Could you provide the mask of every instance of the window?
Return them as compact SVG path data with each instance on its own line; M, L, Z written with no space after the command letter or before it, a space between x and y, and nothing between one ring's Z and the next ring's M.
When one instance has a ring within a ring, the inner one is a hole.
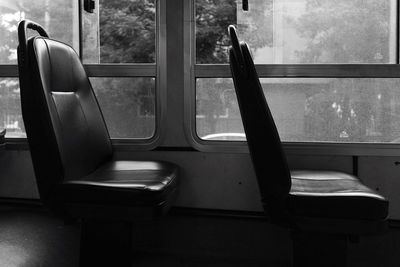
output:
M79 51L79 33L78 2L71 0L64 1L56 0L57 1L41 0L35 1L34 6L30 0L20 0L18 1L6 0L0 2L0 36L0 63L2 66L0 73L0 129L7 129L6 137L18 138L22 138L26 137L20 107L19 82L17 77L18 73L8 66L17 64L17 47L18 43L17 34L17 25L20 20L25 19L33 20L45 26L50 35L70 45Z
M156 104L157 92L157 68L156 64L157 58L156 39L157 31L156 27L157 7L155 0L99 0L97 4L99 8L94 10L94 13L83 12L82 21L83 28L82 43L82 54L83 62L89 64L88 67L99 66L92 74L92 84L102 109L111 137L115 139L150 139L155 136L157 124L156 117L158 108Z
M400 79L362 78L262 78L261 83L282 139L288 141L354 142L400 142ZM197 114L196 119L197 133L206 140L244 140L244 131L235 94L231 91L233 86L231 78L202 78L197 80Z
M240 38L248 43L252 50L255 63L262 64L301 63L396 63L396 1L390 0L370 0L366 1L350 0L329 1L293 0L249 0L250 11L242 11L241 1L230 0L226 1L204 0L195 0L196 38L196 62L201 64L218 63L228 63L227 50L230 44L226 28L231 24L236 25Z
M154 135L155 125L155 102L155 78L91 78L92 84L102 110L103 115L107 124L110 136L118 139L131 138L150 138Z
M140 142L148 142L157 135L157 119L162 101L156 100L159 96L157 78L159 71L156 64L158 56L157 30L158 8L155 0L96 0L94 13L83 12L83 1L69 0L39 0L34 2L27 0L6 0L0 2L0 33L4 38L0 38L0 129L7 128L7 137L25 137L25 133L20 108L18 76L16 67L17 61L17 26L19 21L23 19L29 19L39 23L46 29L51 37L62 41L72 46L80 55L88 73L102 109L112 139L136 139Z
M333 1L289 0L249 0L249 12L243 11L241 1L230 1L194 0L193 14L195 22L192 36L195 40L192 54L193 69L190 82L195 89L195 106L192 111L195 120L191 127L200 140L243 141L245 137L228 63L228 50L230 42L227 32L228 25L235 24L240 38L249 44L265 94L276 122L282 140L292 142L318 142L385 143L400 142L399 108L400 104L399 64L398 25L397 0L372 0L368 1L346 0Z
M83 19L83 58L85 63L156 63L156 5L155 0L100 0L98 9L91 13L84 12Z
M167 141L184 139L180 128L182 117L186 117L187 125L196 141L211 144L213 140L240 141L245 139L228 63L227 50L230 44L227 34L227 25L236 24L241 39L249 43L267 97L283 140L299 142L366 142L383 143L398 142L397 126L398 107L397 86L400 78L398 24L398 0L337 0L249 0L250 11L243 12L241 0L194 0L181 2L148 0L96 0L94 13L82 12L82 1L40 0L34 2L26 0L3 0L0 4L0 45L0 98L2 102L0 128L8 128L7 137L25 136L19 106L19 94L16 63L16 25L21 18L28 18L39 22L49 31L50 35L73 46L82 58L102 108L112 138L135 143L150 143L157 139L163 121L169 123ZM184 71L184 105L188 107L181 116L181 88L159 88L169 81L181 78ZM184 20L167 22L166 15L183 5L186 13ZM183 37L184 50L175 49ZM173 67L176 62L178 69L167 73L167 66ZM167 99L170 103L168 114L164 111ZM185 62L176 61L174 56L183 57ZM326 118L334 118L331 124L326 123ZM170 26L182 26L183 32Z
M64 1L58 0L35 0L34 4L29 0L21 0L17 1L11 0L3 0L0 4L0 33L2 37L0 40L0 64L17 64L17 54L16 49L18 44L17 33L17 25L20 20L25 19L30 19L42 25L51 36L68 44L74 47L74 49L79 50L79 30L78 7L78 2L73 0L68 0Z
M19 82L17 78L0 78L0 120L3 124L0 124L1 129L7 128L7 137L13 137L22 138L26 137L21 113L19 93Z

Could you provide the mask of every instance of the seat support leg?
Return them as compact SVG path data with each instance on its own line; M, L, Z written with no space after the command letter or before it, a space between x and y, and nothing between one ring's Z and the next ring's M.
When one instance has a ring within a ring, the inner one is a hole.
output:
M132 260L132 225L127 222L112 222L92 220L83 220L81 230L80 265L81 267L94 266L98 267L107 266L113 266L130 267Z
M333 235L313 233L295 232L292 233L293 247L293 266L296 267L343 267L347 266L347 245L348 239L346 235Z

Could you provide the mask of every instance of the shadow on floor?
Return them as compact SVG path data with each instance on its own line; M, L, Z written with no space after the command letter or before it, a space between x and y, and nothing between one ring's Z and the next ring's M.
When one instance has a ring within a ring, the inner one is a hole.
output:
M272 225L261 219L228 218L208 216L180 215L174 214L154 222L142 222L133 224L134 234L133 266L155 266L194 267L213 266L217 267L262 266L285 267L291 264L291 244L288 231ZM41 208L29 207L0 206L0 267L54 267L69 267L78 266L80 225L65 225L63 221L52 216ZM372 236L362 237L359 243L349 244L349 267L392 267L400 266L400 228L391 228L387 234L380 236Z

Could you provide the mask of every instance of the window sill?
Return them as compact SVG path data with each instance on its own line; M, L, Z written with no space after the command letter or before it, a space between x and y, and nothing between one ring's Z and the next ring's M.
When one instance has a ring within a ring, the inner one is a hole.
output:
M336 155L359 156L400 156L400 143L346 143L312 142L283 142L283 148L287 154L298 155ZM240 141L205 141L197 138L191 142L193 146L196 150L204 152L231 153L249 153L246 142Z
M298 155L336 155L359 156L400 156L400 143L339 143L317 142L283 142L283 148L287 154ZM181 151L184 150L207 152L214 153L249 153L246 142L238 141L208 141L198 140L192 144L193 147L176 147L167 150ZM157 140L145 140L145 142L142 140L129 140L131 139L120 140L112 139L113 146L116 151L138 151L159 150L163 150L163 147L157 147ZM6 145L0 145L0 150L5 148L8 150L28 150L29 148L26 138L6 138Z

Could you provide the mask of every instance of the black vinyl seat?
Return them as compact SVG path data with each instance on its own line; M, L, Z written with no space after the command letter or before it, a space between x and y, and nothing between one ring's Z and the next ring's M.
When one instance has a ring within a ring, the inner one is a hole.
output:
M248 145L258 183L265 212L271 221L293 230L294 260L294 266L346 266L346 243L350 236L357 236L364 234L380 233L386 229L386 218L388 214L388 201L380 194L363 184L359 179L352 175L340 172L332 171L298 170L294 171L289 170L278 132L266 100L248 47L245 42L239 42L234 26L228 26L232 44L229 50L230 66Z
M107 205L134 206L152 206L163 205L170 194L174 194L177 187L177 169L175 165L165 162L152 162L144 161L140 162L134 161L113 161L105 164L100 167L95 171L88 175L79 179L67 180L62 183L60 194L63 200L69 203L87 203Z
M115 160L109 134L101 111L89 80L77 54L70 46L50 38L41 26L28 20L20 21L18 29L19 44L18 57L22 112L40 196L44 204L54 212L68 218L82 220L81 249L81 266L130 266L131 222L138 220L151 219L165 213L171 205L177 193L178 183L178 167L171 163L159 161L127 161ZM27 39L27 28L35 29L40 35Z
M388 203L385 198L373 190L361 183L361 181L354 176L345 173L329 171L299 171L291 171L291 178L292 184L287 201L287 207L290 213L296 216L311 216L315 217L351 219L353 218L369 220L383 220L387 217L388 211Z

